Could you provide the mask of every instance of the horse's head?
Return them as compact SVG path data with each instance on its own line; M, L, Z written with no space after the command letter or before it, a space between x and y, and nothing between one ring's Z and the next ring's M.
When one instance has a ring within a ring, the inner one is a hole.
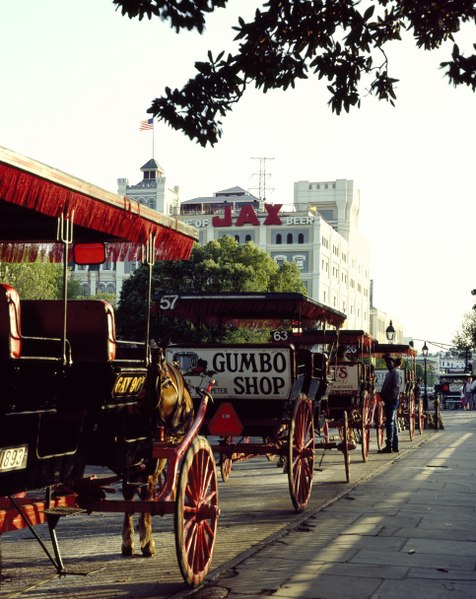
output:
M175 367L166 361L165 354L162 348L158 348L154 359L157 372L157 378L155 386L156 390L156 406L158 421L166 428L166 435L171 435L177 437L182 437L191 425L194 416L192 399L186 383L180 371Z

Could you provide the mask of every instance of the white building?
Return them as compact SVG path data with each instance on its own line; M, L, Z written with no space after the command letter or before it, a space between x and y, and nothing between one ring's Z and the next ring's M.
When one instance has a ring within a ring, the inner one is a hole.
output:
M144 178L137 185L129 185L128 179L118 179L118 193L166 214L175 214L181 220L198 228L201 245L229 234L243 244L251 240L279 263L286 260L296 262L301 272L302 280L310 297L347 314L346 328L370 330L370 301L369 246L358 230L360 196L351 179L322 182L298 181L294 186L294 203L290 205L265 203L240 187L234 187L217 192L211 196L195 198L179 203L179 188L168 189L164 171L155 160L150 160L141 169ZM85 295L93 295L99 292L119 293L123 282L138 265L128 262L90 267L78 267L74 275L80 278Z
M359 193L354 188L353 181L339 180L327 182L317 182L301 181L294 184L294 205L285 208L282 204L266 204L238 186L217 192L212 196L195 198L181 203L179 218L199 229L199 241L203 244L226 235L234 237L241 243L251 241L270 254L278 263L286 260L296 262L301 272L301 276L310 297L347 314L346 328L369 330L370 318L370 305L369 250L367 241L362 237L358 229L358 220L360 205Z
M151 159L141 167L142 179L139 183L130 186L128 178L117 178L118 189L117 193L122 196L126 196L132 200L168 215L176 214L179 208L179 187L171 189L167 187L165 172L155 159ZM99 266L76 266L73 276L80 280L83 295L87 297L102 293L115 294L118 299L124 279L128 278L139 264L129 261L113 263L107 262Z

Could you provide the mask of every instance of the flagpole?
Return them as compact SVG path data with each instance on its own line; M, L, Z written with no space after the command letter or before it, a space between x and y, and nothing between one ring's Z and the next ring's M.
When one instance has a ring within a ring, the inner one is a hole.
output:
M153 121L153 125L152 132L153 130L152 145L152 158L155 159L155 121Z

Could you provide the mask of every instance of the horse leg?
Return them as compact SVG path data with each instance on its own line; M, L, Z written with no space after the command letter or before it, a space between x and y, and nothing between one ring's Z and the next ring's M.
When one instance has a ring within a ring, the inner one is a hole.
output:
M129 513L125 513L124 516L122 531L122 541L121 552L123 556L129 556L133 555L134 549L134 539L133 518L133 514ZM123 487L123 496L126 501L132 501L134 496L134 488L124 482Z
M139 532L141 549L143 557L151 557L156 555L156 548L152 533L152 517L150 513L141 513L139 519ZM141 500L151 501L155 496L155 492L158 476L157 472L147 477L147 484L141 492Z

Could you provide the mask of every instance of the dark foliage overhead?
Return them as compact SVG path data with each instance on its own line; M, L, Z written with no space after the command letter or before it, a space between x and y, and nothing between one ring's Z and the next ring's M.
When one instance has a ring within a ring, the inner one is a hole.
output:
M351 0L269 0L258 3L253 22L246 22L240 18L235 28L238 45L236 53L227 55L223 52L215 56L208 52L208 60L194 63L197 73L180 89L166 88L163 96L155 99L148 112L204 146L216 144L222 133L222 119L242 97L248 85L253 84L264 92L275 88L286 89L295 85L297 79L305 79L313 75L328 82L331 109L338 114L360 104L362 95L370 93L393 104L396 97L395 84L398 80L390 76L385 46L389 42L401 39L401 33L409 31L419 48L430 50L438 48L443 41L454 41L452 55L441 65L451 84L476 87L476 54L464 57L457 44L457 34L464 22L476 22L476 3L472 0L377 0L366 2ZM175 30L185 29L203 31L207 14L226 6L228 0L113 0L123 14L131 18L158 17L168 21Z

